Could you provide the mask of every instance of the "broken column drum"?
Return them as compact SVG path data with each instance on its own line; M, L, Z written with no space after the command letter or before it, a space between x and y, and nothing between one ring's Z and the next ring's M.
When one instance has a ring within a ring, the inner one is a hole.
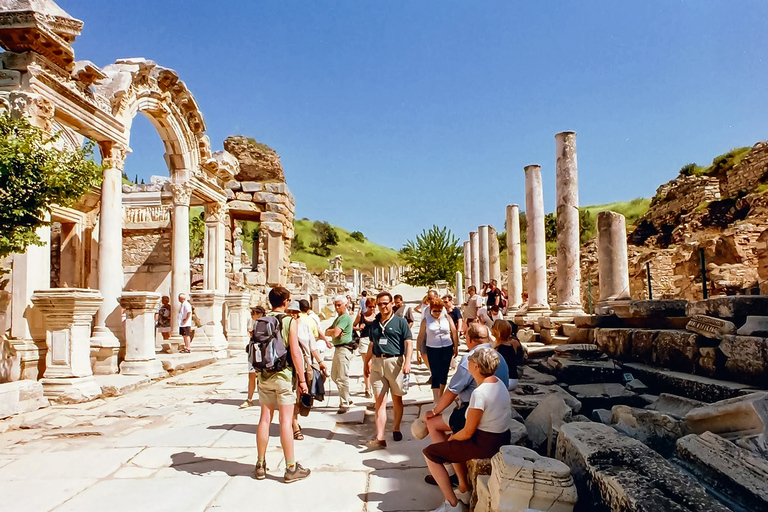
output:
M583 314L580 292L580 247L578 189L578 180L575 132L564 132L556 134L556 186L557 204L556 208L557 236L557 272L556 276L557 304L554 311L554 316L571 318L576 315Z
M599 301L597 309L598 314L608 313L612 310L610 302L617 300L630 300L629 283L626 223L623 215L609 211L597 213L597 235L599 286Z
M484 283L489 282L491 278L490 269L490 256L489 233L489 226L486 225L478 227L479 255L480 287Z
M548 314L550 310L547 294L546 257L546 247L544 209L541 169L539 165L530 165L525 167L526 187L527 244L528 268L528 303L527 314L534 313Z
M518 205L508 205L506 212L507 256L508 298L508 309L518 309L522 304L522 294L523 290L522 275L521 244L520 238L519 209Z

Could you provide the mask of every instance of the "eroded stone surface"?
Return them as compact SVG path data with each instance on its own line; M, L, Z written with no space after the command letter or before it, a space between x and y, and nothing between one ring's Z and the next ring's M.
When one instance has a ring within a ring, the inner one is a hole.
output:
M619 431L644 443L663 455L668 456L674 451L675 443L678 439L687 433L685 422L657 411L640 409L618 404L612 408L611 424Z
M752 435L762 435L764 439L768 428L768 392L757 392L742 397L738 397L720 401L712 404L693 409L686 414L685 420L691 432L698 434L708 431L721 435L727 438L734 438Z
M539 404L528 416L525 421L525 426L527 430L529 442L534 448L541 449L550 438L554 447L559 427L570 420L573 412L561 397L554 395L550 395L542 400Z
M711 338L722 339L723 335L732 334L736 331L736 327L734 323L726 320L704 315L694 315L686 325L686 329Z

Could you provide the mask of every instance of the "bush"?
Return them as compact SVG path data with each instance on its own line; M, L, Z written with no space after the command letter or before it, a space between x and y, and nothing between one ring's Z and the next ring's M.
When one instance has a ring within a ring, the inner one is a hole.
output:
M365 238L362 232L358 231L353 231L355 232L350 233L350 238L361 243L365 242Z
M293 238L291 246L291 250L294 251L298 252L306 250L306 246L301 238L300 238L299 234L296 234Z

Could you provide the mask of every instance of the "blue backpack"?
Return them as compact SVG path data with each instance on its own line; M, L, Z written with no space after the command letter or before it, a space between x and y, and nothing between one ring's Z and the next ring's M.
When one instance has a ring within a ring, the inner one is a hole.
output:
M287 315L282 314L276 315L267 315L258 319L252 333L250 342L247 349L249 362L256 372L278 372L289 366L290 359L288 350L284 342L282 334L283 320Z

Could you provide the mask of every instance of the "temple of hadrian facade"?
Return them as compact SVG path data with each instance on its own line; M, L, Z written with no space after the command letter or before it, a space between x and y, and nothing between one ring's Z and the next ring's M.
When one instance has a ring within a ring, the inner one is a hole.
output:
M47 396L53 397L73 389L87 397L97 393L92 373L158 374L152 316L163 294L171 296L173 333L177 332L178 293L188 294L202 321L191 349L224 357L229 350L242 348L251 295L244 285L264 294L269 286L287 283L295 202L283 178L258 182L241 175L240 160L227 151L212 151L203 116L194 97L176 72L145 59L122 59L102 68L86 60L75 60L72 44L84 25L49 0L22 0L0 4L0 44L6 51L0 54L0 108L16 116L23 116L47 132L60 134L59 143L66 147L79 147L86 138L97 142L103 165L103 182L73 208L52 208L51 225L38 232L45 246L31 246L26 253L14 255L9 262L12 270L4 301L8 310L0 332L6 332L20 360L22 378L42 381ZM148 117L164 144L168 176L149 185L123 186L123 166L130 149L132 121L139 113ZM205 227L202 273L193 291L189 229L190 209L198 207L203 211ZM236 220L258 221L260 227L253 253L256 259L246 268L239 263L241 244L237 238Z

